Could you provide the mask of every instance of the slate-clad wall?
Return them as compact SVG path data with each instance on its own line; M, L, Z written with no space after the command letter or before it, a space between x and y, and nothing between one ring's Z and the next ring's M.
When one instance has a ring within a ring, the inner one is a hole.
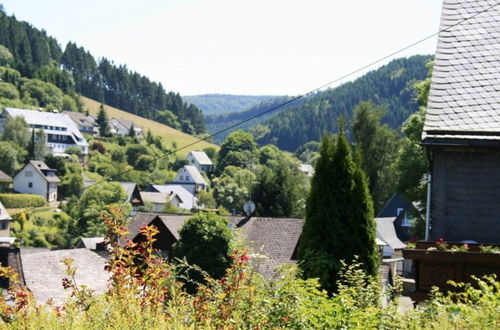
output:
M431 208L431 239L436 240L442 237L447 241L453 241L474 240L481 243L500 243L500 150L481 148L474 149L454 148L434 148L432 197Z

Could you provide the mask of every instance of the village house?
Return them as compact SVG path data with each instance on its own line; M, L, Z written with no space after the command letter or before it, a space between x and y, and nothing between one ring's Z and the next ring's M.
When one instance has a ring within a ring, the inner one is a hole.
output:
M442 237L449 241L474 241L482 243L500 243L500 188L500 52L498 46L500 42L499 26L500 6L484 10L492 5L490 1L444 0L439 38L435 56L422 139L422 144L426 149L430 165L428 199L428 239L436 240Z
M207 154L203 151L192 151L188 154L187 158L188 164L191 165L195 166L200 172L210 173L212 171L213 165L212 161L210 159Z
M5 121L7 116L22 116L25 120L31 130L43 130L46 136L46 143L49 149L49 153L53 154L64 153L68 147L77 147L85 156L88 152L88 144L87 142L74 122L67 114L60 113L9 108L5 108L3 113L0 116L0 134L4 129Z
M194 194L187 190L181 185L177 184L166 184L164 185L151 185L145 188L143 192L157 192L166 194L171 195L169 194L174 194L178 197L180 201L178 207L185 210L189 210L194 209L198 207L198 199Z
M135 134L135 135L138 139L142 139L143 137L143 131L141 127L137 126L133 123L133 121L123 118L112 118L109 122L110 132L113 134L121 136L128 136L130 132L131 127L133 126Z
M2 171L0 169L0 192L4 192L8 189L9 185L13 182L13 179L8 175Z
M15 237L10 237L10 226L12 219L1 202L0 203L0 246L9 246L15 241Z
M44 197L48 203L57 201L57 186L60 181L56 174L56 170L49 168L43 161L31 160L15 175L13 184L15 192L39 195Z
M95 135L98 133L98 128L95 122L95 118L91 115L86 115L83 113L71 111L63 111L63 113L67 115L71 118L82 134L86 134Z
M196 194L199 191L205 191L208 189L208 185L204 178L198 170L194 165L185 165L178 173L176 177L172 183L180 185L187 190L192 194Z
M276 267L283 264L293 264L297 263L296 250L304 222L304 219L280 218L236 217L224 217L228 220L229 226L236 231L251 250L252 261L254 260L257 271L269 278L273 276ZM145 224L156 226L160 232L155 238L154 247L160 251L163 256L167 257L171 256L172 250L172 245L180 239L179 232L184 223L190 216L188 215L176 215L152 213L143 213L139 212L131 222L128 227L129 234L128 238L134 241L139 242L144 239L139 232L141 226Z
M298 166L299 171L303 173L308 177L312 177L314 174L314 167L309 164L299 164L299 168Z
M180 208L183 201L177 194L172 191L168 193L160 192L148 192L144 191L140 193L143 201L148 202L152 204L152 212L162 212L164 209L167 203L171 203L174 207Z

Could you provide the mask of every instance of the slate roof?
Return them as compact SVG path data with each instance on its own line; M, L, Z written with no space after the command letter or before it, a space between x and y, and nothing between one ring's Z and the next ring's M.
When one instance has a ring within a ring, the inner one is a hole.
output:
M55 172L57 170L51 169L42 161L34 160L30 160L29 162L42 176L47 182L58 183L60 182L60 180L54 173L54 176L47 176L46 173L47 171L51 171Z
M75 248L84 248L92 250L96 250L96 246L104 241L106 239L103 237L81 237L75 246Z
M210 159L204 151L191 151L190 153L195 160L201 165L213 165L212 161Z
M295 263L293 257L304 223L304 219L282 218L260 218L224 217L233 228L238 229L243 238L252 251L255 260L259 256L258 268L259 272L266 276L271 277L276 266L286 263ZM138 212L127 228L130 233L129 238L134 239L138 234L141 226L149 223L158 217L178 241L180 237L178 233L185 221L190 215L171 215L156 213L144 213Z
M191 193L179 184L167 184L165 185L152 185L148 187L148 191L155 191L165 193L169 193L174 192L182 201L178 207L189 210L197 206L197 202L198 200L196 196Z
M500 3L496 0L444 0L442 10L440 31L434 63L423 135L423 144L436 143L440 141L457 139L464 140L500 140ZM460 21L471 18L464 22Z
M63 111L63 113L69 116L75 123L81 127L88 127L93 128L95 123L94 117L88 116L83 113L72 111Z
M0 182L11 182L13 181L12 177L11 177L2 171L0 169Z
M46 251L35 253L29 253L25 249L21 249L21 253L22 267L26 286L31 290L38 302L45 303L49 298L53 298L56 303L62 303L68 296L69 292L62 287L62 279L66 277L65 267L60 261L66 258L74 259L73 266L77 268L75 277L78 285L85 285L98 293L105 292L110 274L104 270L105 260L97 254L87 249L76 249L66 250Z
M394 250L398 249L402 249L407 246L397 236L394 224L396 217L375 217L376 224L376 228L377 238L388 244Z
M174 192L167 193L161 192L140 192L142 198L144 202L149 202L159 204L164 204L172 200L177 196L177 198L180 198L179 199L182 204L182 199L175 194Z

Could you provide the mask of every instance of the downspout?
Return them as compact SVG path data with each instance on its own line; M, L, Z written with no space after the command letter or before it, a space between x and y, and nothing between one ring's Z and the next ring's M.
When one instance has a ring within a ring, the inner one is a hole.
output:
M427 175L427 193L426 206L425 229L425 241L428 241L430 232L431 220L430 214L432 197L432 179L433 157L433 151L431 147L427 147L427 151L426 153L429 164L429 169Z
M431 194L432 188L431 190L432 182L432 175L430 170L427 174L427 196L426 207L425 228L425 241L429 241L430 218L431 198Z

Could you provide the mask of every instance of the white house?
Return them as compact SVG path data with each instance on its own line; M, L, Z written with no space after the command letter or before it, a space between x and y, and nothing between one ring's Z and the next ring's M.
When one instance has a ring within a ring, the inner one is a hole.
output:
M128 136L130 131L130 129L133 124L134 128L135 136L139 139L143 139L143 132L141 127L134 124L133 121L123 118L112 118L109 122L110 132L117 135L122 136Z
M10 108L5 108L3 113L0 116L0 132L3 132L7 116L13 116L11 117L22 116L24 118L31 130L38 129L43 130L46 135L46 142L50 153L64 153L67 148L72 147L78 147L84 155L88 153L88 144L75 123L66 113L60 113L30 110Z
M206 191L208 187L207 183L201 174L198 170L194 165L185 165L179 172L176 177L172 183L180 185L191 193L196 195L196 192L201 191L201 190Z
M309 164L300 164L299 167L299 171L300 171L306 175L306 176L311 177L314 175L314 168Z
M199 171L203 171L207 173L211 172L213 167L213 163L212 162L208 156L204 151L192 151L188 154L187 159L189 165L194 165Z
M47 202L52 202L57 200L57 186L60 181L56 174L56 170L50 168L42 161L31 160L18 172L14 178L14 190L20 193L34 194L42 196L46 199Z
M194 209L192 208L197 208L197 204L198 200L194 194L187 190L181 185L173 184L166 184L164 185L151 185L145 189L145 192L159 192L167 194L175 194L179 198L180 202L177 206L182 209L189 210ZM141 192L142 195L144 192Z
M144 202L149 202L153 204L152 212L162 212L166 204L170 202L175 206L182 209L181 205L184 201L174 192L172 191L168 193L166 192L141 192L141 196Z
M12 220L12 219L1 202L0 203L0 246L8 246L14 242L15 238L14 237L10 237L10 224Z

